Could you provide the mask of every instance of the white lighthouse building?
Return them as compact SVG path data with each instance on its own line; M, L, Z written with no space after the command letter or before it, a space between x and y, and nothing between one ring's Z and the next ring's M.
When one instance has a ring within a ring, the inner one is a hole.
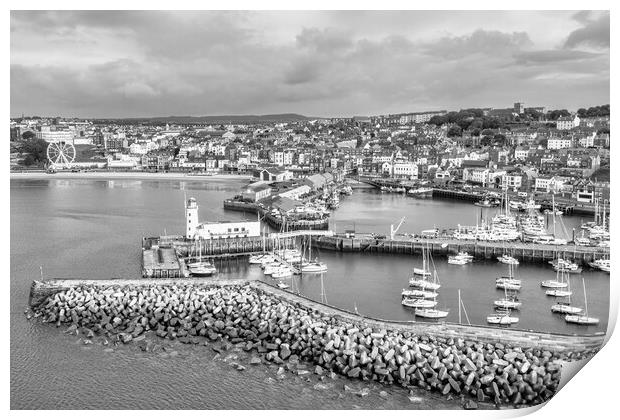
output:
M254 221L242 220L244 221L229 221L207 222L200 223L198 217L198 207L196 199L192 197L187 200L185 209L186 225L186 230L185 235L188 240L201 240L228 239L260 236L260 223L258 220Z
M191 197L186 203L185 215L186 219L186 237L189 239L194 239L196 232L198 224L198 206L195 198Z

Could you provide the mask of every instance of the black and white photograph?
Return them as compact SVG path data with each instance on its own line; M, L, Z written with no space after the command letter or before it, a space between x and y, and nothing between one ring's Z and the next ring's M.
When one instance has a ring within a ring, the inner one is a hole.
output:
M175 3L155 3L160 10L139 10L145 5L123 4L133 10L88 10L64 9L58 1L36 10L14 3L9 11L10 156L7 181L10 279L5 295L9 306L10 411L37 410L507 410L515 417L546 405L546 416L560 415L551 402L602 350L615 325L617 297L610 282L612 209L610 150L611 2L599 9L539 10L449 10L253 10L258 4L235 10L169 10ZM564 413L589 401L563 400ZM578 384L610 391L615 383ZM618 378L612 355L607 375Z

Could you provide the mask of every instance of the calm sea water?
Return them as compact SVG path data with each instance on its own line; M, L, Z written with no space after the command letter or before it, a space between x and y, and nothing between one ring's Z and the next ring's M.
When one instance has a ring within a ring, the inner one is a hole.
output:
M40 277L39 266L43 267L44 277L101 278L136 278L140 276L140 241L143 236L182 233L184 229L184 196L197 197L201 220L237 220L255 216L222 210L222 201L235 193L244 185L244 181L234 180L201 182L134 180L11 180L11 408L154 408L247 408L412 408L404 390L388 390L392 396L388 401L375 395L362 399L349 393L316 390L301 378L293 377L280 381L268 380L276 374L265 367L238 372L217 360L205 349L190 351L181 346L179 356L165 359L155 354L137 353L131 349L117 349L108 354L101 346L81 346L76 337L63 334L56 328L27 320L23 314L32 279ZM325 276L305 275L294 284L301 293L320 300L322 283L325 297L330 304L386 319L413 319L412 312L400 306L400 291L406 286L412 267L422 263L418 257L395 255L336 254L323 251L314 254L330 266ZM401 196L360 190L345 199L333 216L332 227L340 231L354 226L359 231L389 233L389 224L407 216L401 232L415 232L432 227L454 227L457 223L474 224L481 209L468 204L448 201L418 200ZM554 300L545 296L539 285L540 280L555 277L549 266L521 263L516 274L524 280L519 328L577 334L606 331L609 302L609 275L600 272L584 271L590 314L602 320L596 327L569 326L549 309ZM502 295L494 289L494 278L506 271L506 266L488 260L465 266L451 266L439 258L435 262L442 285L438 307L450 309L449 321L458 320L457 294L459 289L470 321L480 325L492 308L492 301ZM261 270L240 259L218 263L221 277L262 278ZM424 395L423 407L451 406L431 395ZM579 276L573 279L575 304L584 304ZM579 223L579 218L566 218L567 231Z

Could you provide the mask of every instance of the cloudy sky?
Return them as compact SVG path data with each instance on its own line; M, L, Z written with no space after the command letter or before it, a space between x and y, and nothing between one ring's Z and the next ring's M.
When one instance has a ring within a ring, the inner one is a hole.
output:
M423 11L375 12L205 12L13 11L11 15L11 115L50 115L88 117L134 117L147 116L299 113L310 116L353 116L440 109L457 110L463 107L507 107L519 99L529 105L568 109L610 103L609 12L567 11L467 12Z

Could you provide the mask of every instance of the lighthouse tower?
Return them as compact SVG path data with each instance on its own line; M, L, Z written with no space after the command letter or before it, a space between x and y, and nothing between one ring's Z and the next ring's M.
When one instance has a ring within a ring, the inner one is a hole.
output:
M185 215L186 219L186 237L189 239L193 239L196 233L196 229L198 224L198 206L195 198L192 197L187 200L186 205Z

